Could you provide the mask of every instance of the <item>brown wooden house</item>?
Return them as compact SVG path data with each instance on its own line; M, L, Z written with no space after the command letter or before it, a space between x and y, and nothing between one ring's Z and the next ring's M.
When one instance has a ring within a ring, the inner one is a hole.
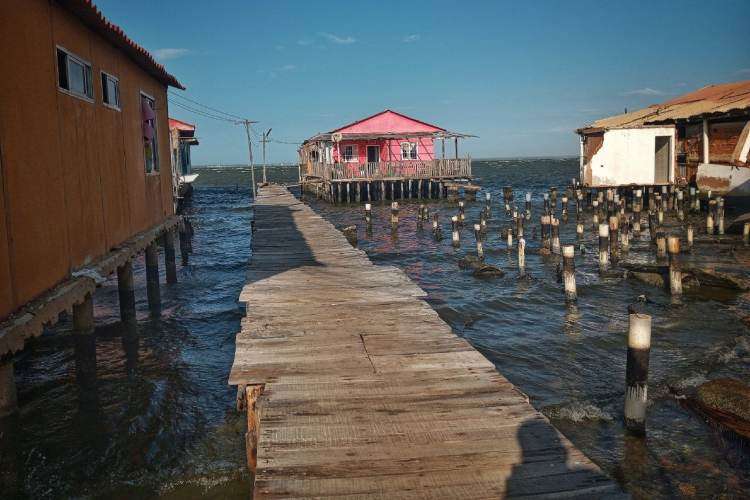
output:
M126 36L120 28L107 21L89 0L3 0L0 4L0 41L4 49L0 64L0 266L0 320L71 275L73 271L101 257L133 235L158 225L174 213L168 125L167 87L184 88L151 55Z

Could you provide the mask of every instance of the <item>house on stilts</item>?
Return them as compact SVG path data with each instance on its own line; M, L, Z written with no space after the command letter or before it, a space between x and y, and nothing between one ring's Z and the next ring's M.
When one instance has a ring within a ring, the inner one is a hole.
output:
M172 153L172 166L173 184L175 204L175 210L179 211L183 200L191 196L192 192L192 183L197 179L198 174L192 172L191 151L192 146L200 145L198 139L195 135L196 126L193 124L169 117L169 130L170 146Z
M312 192L331 202L364 201L394 199L443 197L452 184L471 180L471 157L459 155L459 140L475 136L450 131L391 110L386 110L327 132L318 134L304 141L299 150L300 180L305 191ZM452 144L452 157L446 157L446 140ZM435 150L438 140L440 149L439 155Z
M730 83L710 85L659 104L635 111L598 120L576 131L580 136L580 180L584 186L599 187L639 185L693 184L704 190L728 196L750 196L750 80Z

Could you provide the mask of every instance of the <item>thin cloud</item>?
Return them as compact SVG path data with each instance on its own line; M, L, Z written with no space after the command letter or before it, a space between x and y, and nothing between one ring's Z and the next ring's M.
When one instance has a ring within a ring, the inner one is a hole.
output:
M662 91L647 87L639 89L631 90L623 93L622 96L660 96L666 94Z
M279 68L279 71L292 71L296 69L297 67L296 65L292 64L288 64Z
M301 46L308 46L312 44L313 43L311 40L305 39L301 39L297 41L297 44Z
M190 50L185 48L161 48L153 51L152 53L155 58L160 61L172 60L175 59L180 58L190 53Z
M750 75L750 68L743 68L739 70L735 73L742 75Z
M418 34L411 34L406 36L401 40L405 43L412 43L418 41L422 37Z
M322 32L318 35L324 38L333 43L340 44L352 44L356 42L356 39L350 36L340 36L335 34Z

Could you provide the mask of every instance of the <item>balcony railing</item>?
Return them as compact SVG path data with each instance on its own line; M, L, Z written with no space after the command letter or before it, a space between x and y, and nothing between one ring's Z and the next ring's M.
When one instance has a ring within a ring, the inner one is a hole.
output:
M471 162L470 158L423 160L414 160L362 163L325 163L309 162L301 167L307 176L320 178L328 181L351 180L386 180L409 179L448 178L471 178Z

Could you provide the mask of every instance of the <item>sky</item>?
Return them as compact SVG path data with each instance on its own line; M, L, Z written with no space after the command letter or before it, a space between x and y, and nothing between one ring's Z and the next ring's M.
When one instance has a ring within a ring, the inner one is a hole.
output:
M154 54L188 89L174 92L211 107L259 122L254 127L257 132L271 128L268 162L296 162L296 142L388 108L451 130L480 136L463 142L459 149L475 158L578 155L578 139L573 130L598 118L644 107L710 84L750 79L750 0L632 2L580 1L383 1L251 1L95 0L106 17L123 28L128 36ZM170 116L196 124L200 145L192 150L193 164L247 163L247 148L243 127L207 118L170 104Z

